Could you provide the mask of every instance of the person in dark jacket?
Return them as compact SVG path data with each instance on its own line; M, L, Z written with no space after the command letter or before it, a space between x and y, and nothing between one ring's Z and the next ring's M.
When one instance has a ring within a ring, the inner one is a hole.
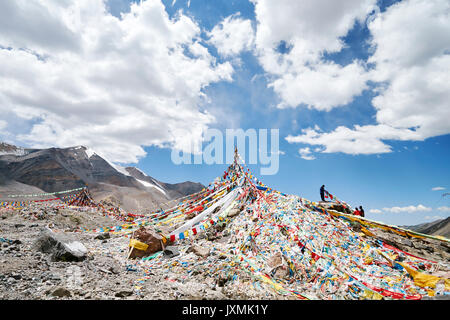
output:
M325 191L325 185L322 185L320 189L320 194L322 201L326 202L325 201L324 197Z
M362 217L366 216L364 215L364 211L361 205L359 208L359 209L361 217Z
M353 213L353 215L360 216L361 214L361 213L356 206L355 209Z

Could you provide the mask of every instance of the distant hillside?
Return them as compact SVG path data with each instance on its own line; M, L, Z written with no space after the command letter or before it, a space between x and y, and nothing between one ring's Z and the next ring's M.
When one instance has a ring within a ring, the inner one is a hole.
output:
M450 239L450 217L445 218L447 219L440 219L429 223L425 223L412 226L402 226L405 228L414 231L426 234L433 235L438 235L443 236Z
M197 192L205 187L200 183L184 182L177 184L167 184L156 180L136 168L130 167L126 169L110 162L100 156L93 151L83 146L64 148L32 149L21 148L5 143L0 143L0 195L7 194L33 193L38 191L53 192L81 187L88 185L94 197L98 201L108 198L119 204L125 209L131 211L153 210L157 208L171 200Z
M172 199L178 198L201 191L204 187L201 183L197 183L189 181L173 184L161 182L146 174L139 169L134 167L128 167L124 169L133 177L145 185L162 190L168 193L168 197Z

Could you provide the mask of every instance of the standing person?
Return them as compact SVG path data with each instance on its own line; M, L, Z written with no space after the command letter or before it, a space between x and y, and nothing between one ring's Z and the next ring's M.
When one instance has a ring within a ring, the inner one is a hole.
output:
M362 206L360 206L359 209L361 217L362 217L366 216L364 214L364 208L363 210Z
M320 189L320 194L322 201L326 202L325 201L324 197L325 189L325 185L322 185Z
M356 206L355 209L353 213L353 215L360 216L361 214L361 213Z

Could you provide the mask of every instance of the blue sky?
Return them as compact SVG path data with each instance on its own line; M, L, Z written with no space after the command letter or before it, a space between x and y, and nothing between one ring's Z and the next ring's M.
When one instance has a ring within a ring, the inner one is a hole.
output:
M303 160L297 155L297 146L288 144L281 139L280 149L286 152L280 158L280 170L278 175L258 177L265 183L281 191L302 196L312 200L319 200L319 187L324 183L330 192L353 206L362 205L367 213L368 218L395 224L413 224L431 221L425 216L440 216L444 218L450 215L437 211L374 214L367 211L371 209L422 204L433 209L449 204L449 200L441 195L446 191L432 191L432 187L441 186L447 187L450 180L449 160L450 156L450 135L444 135L421 142L396 142L392 153L380 155L349 155L337 153L322 155L313 161ZM241 128L270 128L274 119L281 119L280 137L293 133L291 120L296 119L299 127L306 127L314 123L325 129L333 129L339 125L368 124L373 123L374 110L370 103L372 92L367 91L343 108L326 113L306 109L296 110L281 110L272 108L277 99L272 90L266 88L266 83L252 83L250 78L263 72L253 55L245 55L241 58L244 62L235 77L236 81L232 83L221 83L213 85L206 91L210 97L217 97L223 107L238 114L243 108L251 110L251 117L241 119ZM149 150L149 154L155 154L140 161L138 166L160 180L174 182L179 181L180 177L208 184L225 166L190 165L172 166L170 160L170 152L163 150ZM245 17L254 18L252 5L245 1L230 1L225 4L219 1L205 6L201 1L192 1L188 11L209 29L227 16L238 11ZM349 48L326 58L344 65L355 59L367 59L368 46L366 42L368 35L367 27L356 24L345 38ZM172 7L170 1L164 1L170 15L180 8L186 9L181 0ZM382 8L391 4L395 1L383 1ZM249 166L254 168L255 175L259 172L259 166ZM155 171L162 163L166 164ZM263 98L258 97L260 91Z
M304 160L297 155L297 146L288 144L282 138L280 148L286 154L280 156L280 170L278 175L258 177L265 183L281 191L302 196L312 200L319 200L319 187L324 183L330 192L352 205L363 205L368 218L395 224L413 224L431 221L425 216L441 216L445 218L449 215L433 209L434 212L377 214L369 213L369 209L398 206L402 207L421 204L431 208L448 205L449 200L441 195L446 191L432 191L433 186L447 186L450 179L449 161L450 157L450 135L444 135L421 142L396 142L392 153L380 155L367 155L325 154L312 161ZM263 80L255 84L251 82L252 76L263 72L253 55L244 55L242 66L235 75L234 83L217 83L207 89L208 96L217 98L223 107L232 112L240 113L243 108L251 110L251 117L241 119L240 124L241 128L270 128L274 119L280 119L280 137L293 133L291 120L296 119L299 127L306 127L314 123L325 129L333 129L339 125L368 124L373 123L374 110L370 103L372 92L368 90L345 107L326 113L306 109L296 110L282 110L272 108L277 98ZM154 149L149 151L150 156L140 161L138 166L162 181L178 182L180 178L198 181L207 184L227 166L221 165L171 165L169 151ZM184 1L178 1L172 8L171 1L165 1L168 13L173 15L179 9L185 9L209 30L227 16L238 11L245 17L254 19L253 6L245 1L217 1L208 5L201 1L193 1L187 10ZM345 38L348 48L327 58L343 65L347 64L355 59L368 59L368 46L366 42L368 35L367 27L356 24ZM390 5L395 1L383 1L382 7ZM259 166L251 166L257 176L259 171ZM163 162L165 165L156 170Z
M222 172L228 165L174 165L171 160L171 150L182 145L180 129L205 128L280 129L280 170L274 175L260 176L260 165L249 166L264 183L278 190L319 201L319 188L324 183L328 191L353 206L363 205L367 218L397 225L411 225L448 217L450 213L450 197L441 196L450 189L450 122L449 86L448 81L450 43L442 34L450 30L449 4L445 1L430 2L419 0L391 1L349 1L344 4L326 0L297 2L260 0L248 1L210 0L165 0L161 1L97 0L84 7L79 3L81 18L91 29L67 24L70 7L48 4L31 7L25 1L2 10L16 10L26 16L46 18L53 41L39 40L31 29L16 27L0 35L0 63L9 82L37 90L35 95L12 85L0 92L0 100L5 106L0 123L0 139L26 146L67 146L77 144L87 145L118 164L136 166L148 174L164 182L197 181L206 185ZM29 78L45 74L51 74L41 81L53 89L47 92ZM15 63L29 68L15 74L6 67ZM19 25L21 21L10 21L5 26ZM130 15L131 2L135 8L134 16ZM37 62L36 56L47 57ZM21 14L11 15L20 20ZM207 53L197 54L199 48Z

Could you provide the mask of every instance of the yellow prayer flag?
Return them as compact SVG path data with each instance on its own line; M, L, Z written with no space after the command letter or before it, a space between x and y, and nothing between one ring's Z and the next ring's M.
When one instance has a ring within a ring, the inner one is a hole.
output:
M136 249L144 251L147 250L148 246L148 245L136 239L130 239L130 242L129 247L132 247Z
M406 269L408 273L412 276L415 284L420 287L426 287L435 288L437 283L442 280L444 281L445 285L445 290L450 290L450 279L441 278L436 276L426 274L415 270L408 266L404 263L399 262L400 265Z

